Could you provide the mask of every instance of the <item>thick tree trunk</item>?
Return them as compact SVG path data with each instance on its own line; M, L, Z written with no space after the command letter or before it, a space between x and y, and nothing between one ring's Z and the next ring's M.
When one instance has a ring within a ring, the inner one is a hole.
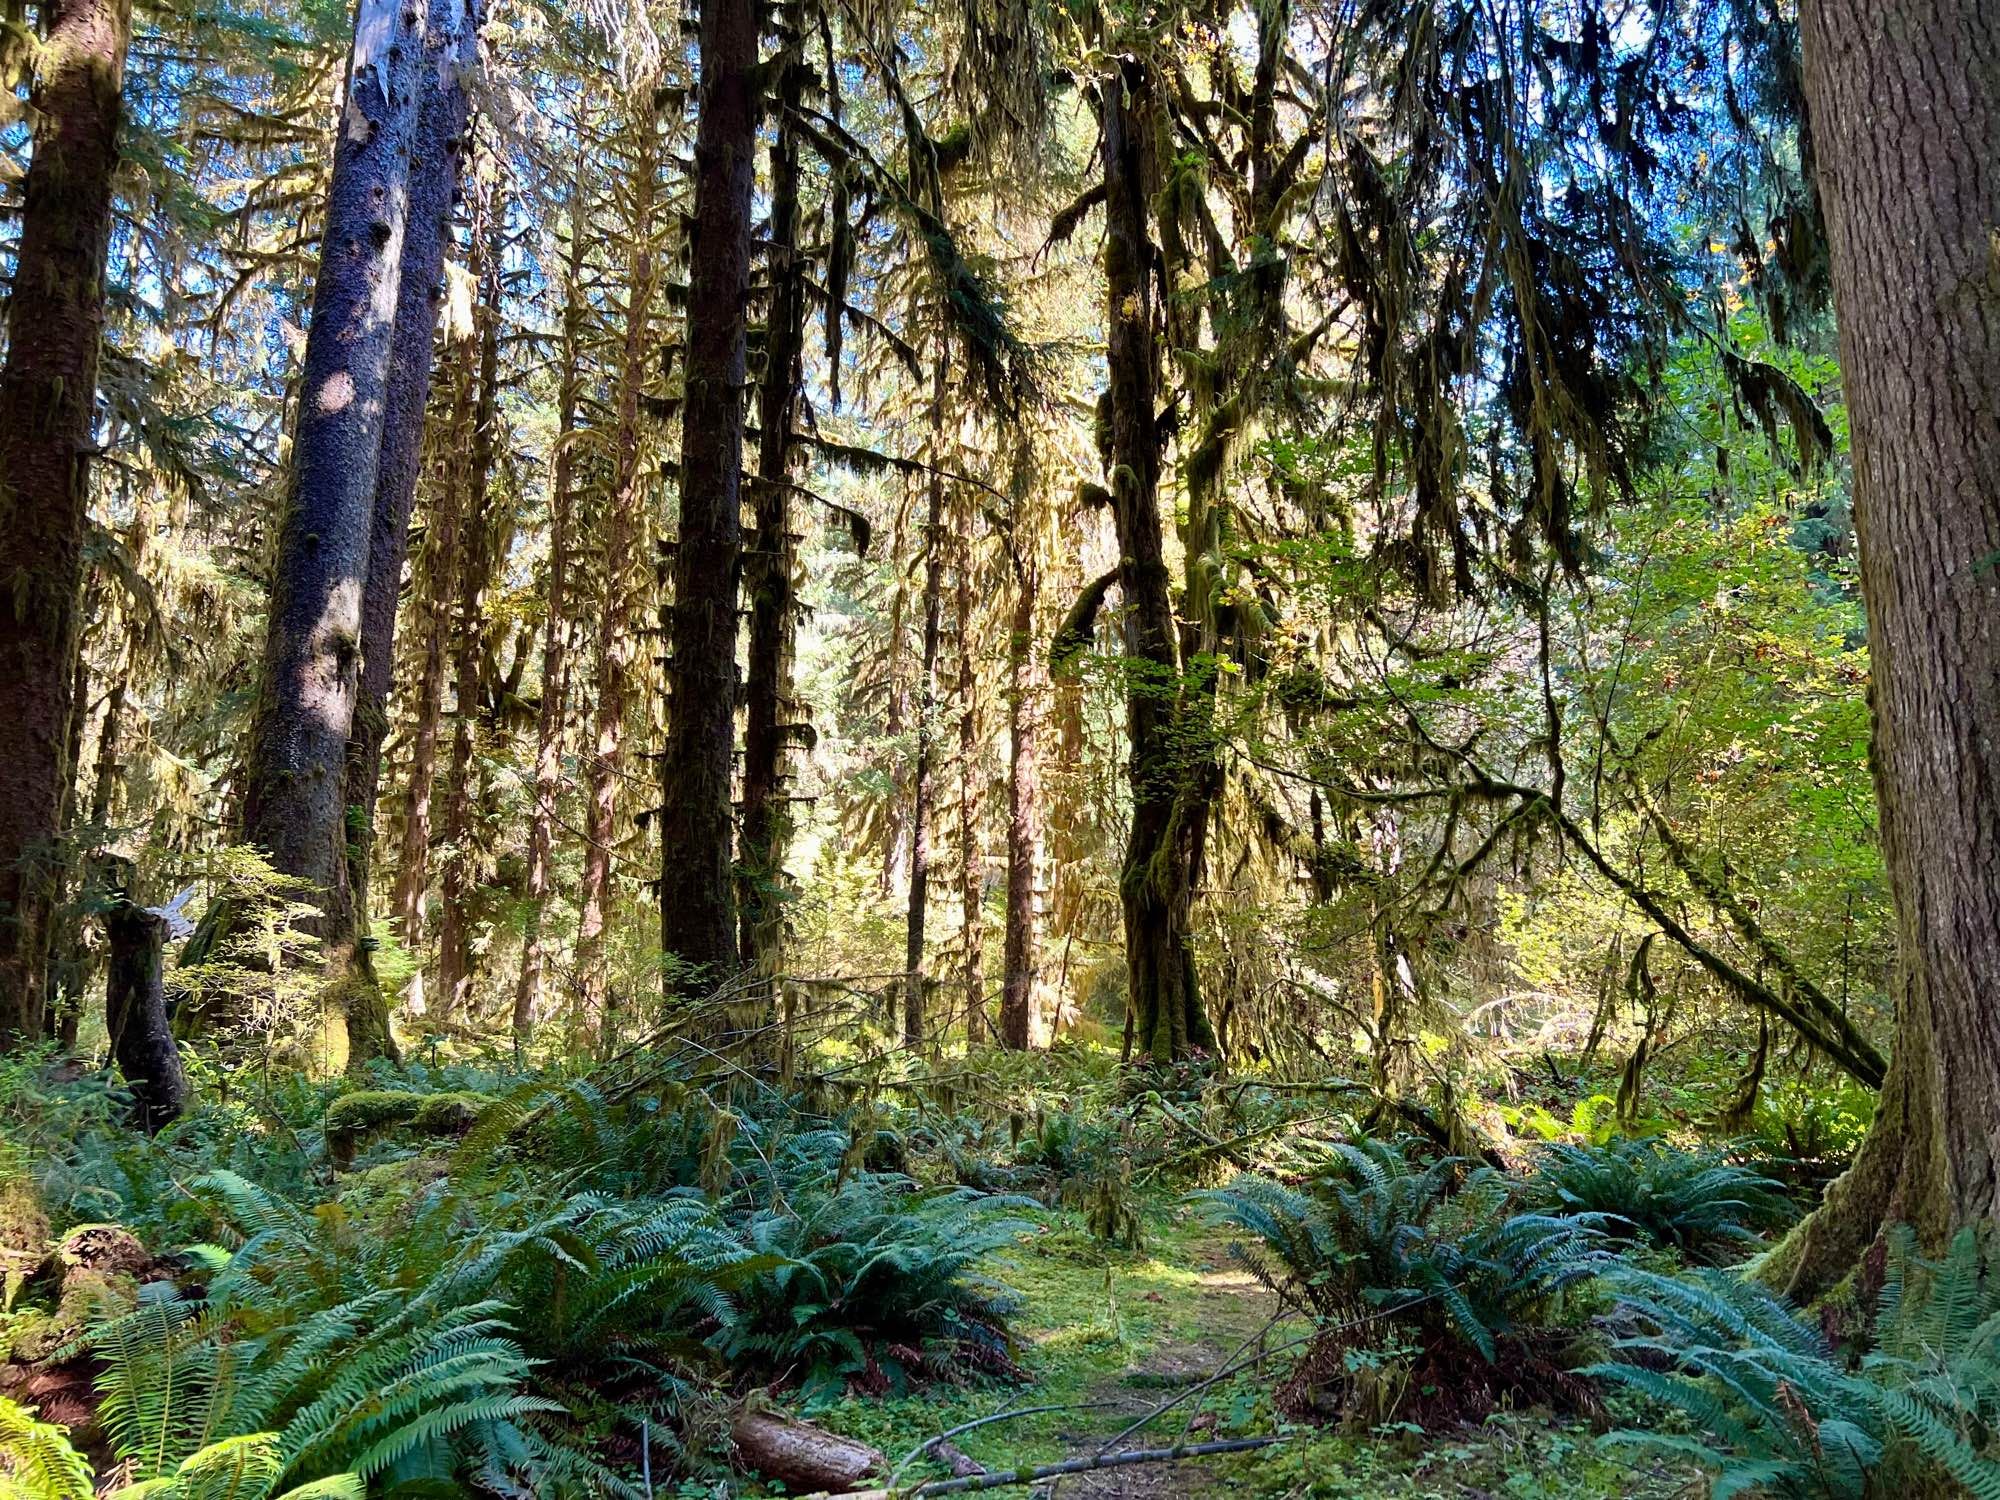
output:
M790 504L792 432L801 380L805 297L797 250L799 222L799 157L795 134L781 122L771 153L772 173L769 224L771 294L765 334L765 367L760 395L758 480L754 495L755 534L744 563L750 618L743 767L740 891L740 955L743 966L761 975L774 975L780 962L786 890L785 858L792 827L784 776L791 688L795 555ZM803 70L793 53L791 66Z
M487 636L481 605L493 566L495 522L486 514L497 447L498 364L504 205L496 200L486 206L474 231L479 237L474 269L479 285L479 365L466 512L460 532L455 582L453 743L441 836L446 853L441 871L437 1010L443 1017L466 1018L471 1015L473 972L471 895L480 863L473 830L476 735L487 656Z
M530 819L528 865L526 877L527 922L512 1021L514 1035L525 1042L543 1011L546 961L542 918L552 888L551 869L556 808L563 783L562 749L567 691L568 591L573 503L573 457L578 407L581 400L581 352L588 293L583 283L586 212L586 148L580 145L572 192L560 359L557 432L550 486L549 553L534 780L535 800Z
M130 26L129 0L49 0L31 100L36 124L24 189L8 317L8 356L0 378L0 696L7 708L0 716L0 1044L42 1035L58 866L56 846L74 749L70 732L91 450L123 71Z
M353 822L348 842L348 903L357 981L348 995L350 1066L375 1055L397 1056L386 1005L369 959L369 899L382 754L387 731L400 599L430 395L445 257L469 116L466 88L477 17L459 0L430 0L423 90L412 157L392 349L361 610L361 657L356 704L346 754L344 797Z
M587 771L585 845L579 898L580 920L575 955L578 978L578 1024L585 1034L600 1034L604 1046L615 1045L616 1020L604 963L604 936L613 886L613 846L617 829L625 721L630 697L633 655L631 566L643 516L644 497L640 485L640 395L643 384L655 275L650 235L657 173L655 123L649 114L642 124L643 137L633 170L633 250L629 259L626 320L614 438L613 490L603 518L604 595L596 638L596 703L594 740Z
M732 770L736 697L743 401L746 372L746 322L758 116L758 7L749 0L700 0L700 107L695 153L678 533L674 551L669 652L669 728L662 768L662 949L680 961L667 978L668 994L688 995L724 979L736 964L737 934L734 912Z
M970 578L971 548L969 539L961 533L956 546L955 621L958 648L957 705L959 717L959 865L962 905L961 940L961 976L969 1045L986 1041L987 1019L984 1009L983 977L983 911L984 873L979 834L981 798L976 772L978 746L977 679L973 657L973 615Z
M279 535L267 625L263 681L252 733L243 819L245 839L265 852L278 872L305 880L323 916L315 926L331 948L351 933L345 782L346 751L358 697L362 607L386 414L419 98L425 85L426 13L389 0L360 0L334 159L294 444L291 489Z
M1159 358L1148 212L1155 176L1149 143L1154 129L1152 83L1144 64L1130 59L1104 85L1103 138L1107 223L1105 258L1108 302L1111 437L1108 467L1121 554L1120 585L1126 604L1126 659L1133 820L1120 880L1130 990L1140 1049L1154 1062L1167 1065L1214 1044L1200 1000L1188 931L1206 803L1184 808L1182 788L1190 773L1179 727L1182 716L1177 639L1157 496L1162 454L1158 414Z
M106 1017L112 1054L133 1095L135 1124L154 1134L182 1112L188 1097L188 1084L171 1030L163 982L163 953L168 924L165 919L137 905L129 896L132 871L129 863L117 861L106 882L116 898L104 916L108 946Z
M1041 699L1033 646L1039 573L1033 560L1015 566L1016 592L1008 652L1010 754L1008 783L1007 884L1003 961L1004 983L1001 1010L1001 1043L1010 1049L1025 1050L1034 1042L1034 1007L1038 968L1038 923L1037 900L1040 849L1038 740L1041 724Z
M931 417L932 459L924 537L923 631L918 674L914 751L909 812L908 891L906 913L906 965L903 988L902 1042L913 1049L923 1042L926 1030L927 975L925 970L928 887L931 856L932 764L936 711L936 671L941 629L944 487L938 455L938 437L941 432L945 366L940 349L936 362Z
M1875 1124L1849 1173L1830 1189L1824 1204L1764 1265L1764 1276L1804 1298L1851 1269L1886 1222L1909 1221L1933 1247L1955 1226L2000 1217L2000 797L2000 248L2000 11L1984 0L1932 0L1890 8L1856 0L1808 0L1801 6L1807 93L1827 220L1853 451L1855 512L1869 630L1875 769L1883 847L1898 924L1897 1036Z

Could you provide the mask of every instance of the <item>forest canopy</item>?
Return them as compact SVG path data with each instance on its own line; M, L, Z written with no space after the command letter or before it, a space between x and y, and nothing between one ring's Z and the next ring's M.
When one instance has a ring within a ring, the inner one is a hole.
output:
M8 0L0 45L0 1495L952 1493L1040 1482L1092 1493L1431 1494L1452 1432L1471 1494L2000 1495L2000 1325L1984 1242L2000 1183L2000 15L1980 0L1174 0L1170 3L499 0Z

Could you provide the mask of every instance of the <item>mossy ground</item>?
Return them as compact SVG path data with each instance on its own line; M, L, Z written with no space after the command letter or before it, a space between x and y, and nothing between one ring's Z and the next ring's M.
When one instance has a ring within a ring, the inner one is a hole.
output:
M1067 1500L1159 1500L1229 1494L1318 1500L1496 1500L1499 1496L1573 1500L1615 1496L1641 1500L1685 1494L1688 1475L1632 1465L1599 1447L1588 1427L1530 1412L1499 1414L1479 1428L1436 1434L1401 1428L1346 1435L1287 1426L1272 1411L1270 1396L1306 1330L1231 1256L1229 1235L1171 1197L1144 1201L1145 1246L1135 1253L1104 1247L1083 1231L1080 1215L1052 1211L1038 1216L1040 1226L991 1268L1021 1299L1011 1325L1032 1384L1016 1387L933 1387L886 1399L846 1397L805 1413L831 1430L875 1444L896 1464L932 1436L1010 1408L1062 1408L993 1423L952 1439L963 1453L990 1471L1030 1467L1090 1454L1152 1410L1263 1348L1267 1359L1198 1391L1117 1445L1141 1448L1283 1432L1285 1443L1261 1452L1099 1471L1063 1478L1052 1493ZM903 1471L903 1484L946 1475L944 1463L923 1458Z

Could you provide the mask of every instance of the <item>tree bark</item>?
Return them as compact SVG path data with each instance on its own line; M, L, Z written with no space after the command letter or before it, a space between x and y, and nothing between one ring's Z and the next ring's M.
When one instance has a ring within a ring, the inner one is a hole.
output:
M419 100L423 91L427 14L391 0L360 0L336 147L305 359L288 502L280 528L267 625L263 681L253 728L243 819L245 840L265 851L276 871L306 881L322 914L315 927L331 949L350 933L345 785L346 750L358 700L362 609L386 416Z
M1139 1049L1162 1066L1212 1046L1214 1039L1201 1004L1188 932L1207 798L1196 798L1192 817L1181 796L1192 760L1181 735L1181 675L1158 495L1162 457L1158 413L1159 354L1148 209L1157 178L1150 145L1155 108L1152 79L1144 62L1127 59L1103 87L1103 149L1107 222L1105 258L1108 304L1111 428L1108 467L1121 555L1119 579L1124 601L1132 824L1120 879L1129 983Z
M450 378L456 383L452 401L450 448L440 464L441 482L430 510L422 577L424 636L411 735L411 755L393 904L403 944L414 952L423 945L438 744L443 715L443 693L451 616L452 565L457 548L468 478L459 443L469 444L472 419L471 375L462 356L454 360Z
M961 532L956 543L955 617L958 651L957 695L959 720L959 868L962 904L961 939L961 976L969 1045L986 1041L983 983L983 912L984 876L979 834L980 794L976 773L978 746L977 679L973 655L973 614L970 573L972 553L969 537Z
M353 822L348 843L348 913L359 983L348 998L351 1066L374 1055L397 1057L385 998L374 978L369 941L369 900L382 755L387 729L399 607L431 388L445 258L469 118L469 102L464 82L476 36L476 15L458 0L431 0L425 38L425 67L410 169L409 190L380 455L372 507L366 579L361 602L361 657L355 710L346 753L344 797Z
M754 495L755 532L743 572L750 616L743 765L740 894L740 955L743 966L763 976L776 973L782 943L786 886L785 857L793 824L785 797L786 713L790 707L796 559L790 506L792 433L801 381L805 300L797 243L799 226L799 161L797 137L781 117L772 151L769 239L770 301L765 334L765 367L760 395L758 480ZM794 52L787 52L791 67L803 71Z
M575 959L578 972L578 1023L584 1034L599 1033L605 1047L613 1046L616 1027L603 955L607 914L613 888L613 855L622 768L624 726L630 697L633 654L630 567L642 517L643 497L640 488L640 405L655 275L650 223L655 197L657 124L649 112L641 123L642 141L634 166L632 231L634 247L629 258L626 321L614 439L613 490L603 519L604 597L599 614L595 653L596 701L594 740L586 778L586 824Z
M182 1113L188 1097L188 1084L172 1033L163 983L163 953L168 925L164 918L137 905L130 897L132 869L128 861L113 861L105 882L114 899L104 918L108 943L106 1018L112 1054L133 1095L135 1123L151 1135Z
M471 896L480 862L473 831L475 742L486 662L487 636L480 607L493 566L495 524L487 512L497 445L498 356L505 205L496 199L485 205L473 232L478 238L474 270L478 283L479 364L466 508L458 540L455 581L453 674L454 686L453 740L441 841L446 852L441 872L437 1011L446 1018L471 1015L473 973Z
M1011 1049L1026 1050L1034 1040L1034 1006L1038 968L1038 920L1037 903L1040 830L1038 741L1041 725L1041 698L1033 647L1039 572L1032 558L1015 566L1016 589L1008 652L1010 753L1008 785L1007 882L1003 961L1004 983L1001 1011L1001 1043Z
M586 215L585 177L587 152L581 137L573 181L561 342L557 432L550 485L549 552L534 779L535 799L530 818L528 867L526 876L527 922L512 1021L514 1035L525 1042L543 1009L546 960L543 931L544 908L550 896L555 813L563 782L562 747L567 692L568 592L573 502L573 459L578 408L581 400L581 351L588 294L583 282Z
M924 581L922 597L923 627L915 710L915 735L909 815L908 892L906 910L906 966L904 979L902 1041L906 1047L920 1047L926 1034L926 985L925 958L928 892L931 851L932 754L937 702L937 661L941 628L944 498L939 449L945 388L945 362L941 348L935 355L931 418L932 457L923 545Z
M662 949L679 961L667 974L668 995L687 995L725 978L736 964L732 802L744 389L746 378L746 324L759 98L757 7L749 0L700 0L700 106L695 153L695 206L692 220L678 531L673 557L673 595L669 633L669 729L662 767Z
M1885 861L1898 924L1897 1028L1891 1064L1871 1134L1819 1210L1764 1262L1763 1275L1800 1298L1816 1294L1853 1267L1887 1222L1908 1221L1933 1248L1955 1227L2000 1214L2000 896L2000 239L2000 12L1984 0L1933 0L1888 8L1855 0L1809 0L1801 6L1806 90L1826 214L1854 463L1854 504L1870 642L1873 757Z
M70 732L91 453L123 71L130 28L129 0L49 0L31 100L36 124L25 183L10 302L8 354L0 379L0 696L7 708L0 716L0 1045L42 1035L58 866L56 846L74 749Z

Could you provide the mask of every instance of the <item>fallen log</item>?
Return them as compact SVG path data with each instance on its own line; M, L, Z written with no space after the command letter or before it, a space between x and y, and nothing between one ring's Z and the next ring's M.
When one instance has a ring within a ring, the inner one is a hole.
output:
M762 1404L747 1403L735 1414L730 1434L740 1461L766 1478L783 1482L789 1492L804 1494L849 1490L887 1468L886 1456L869 1445L835 1434Z

